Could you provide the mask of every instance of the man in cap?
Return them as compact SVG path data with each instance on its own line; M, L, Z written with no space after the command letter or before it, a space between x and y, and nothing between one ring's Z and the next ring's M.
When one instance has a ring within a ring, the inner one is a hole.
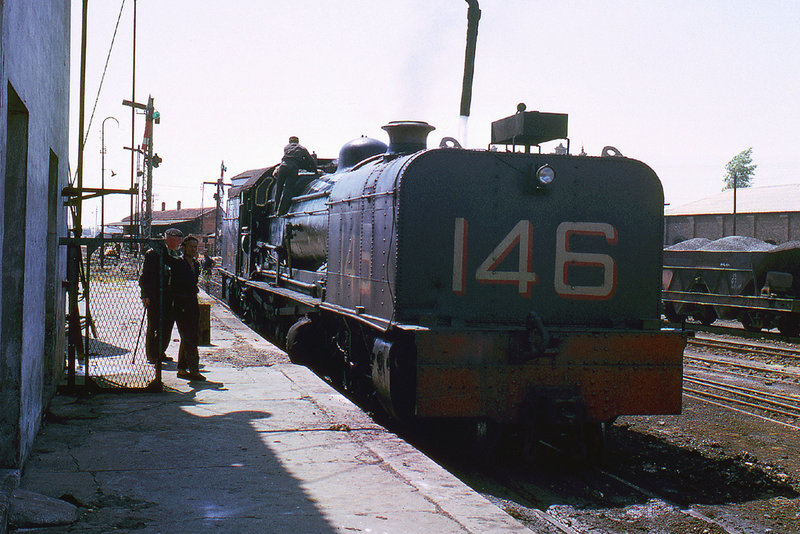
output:
M148 361L154 364L159 361L173 361L164 353L170 342L174 321L172 295L168 289L170 272L168 265L173 252L178 250L183 240L183 232L175 227L165 230L163 244L160 243L146 252L139 282L141 289L141 298L147 312L146 352ZM161 322L161 335L159 340L159 326Z
M290 189L298 175L300 168L312 172L316 172L316 162L314 157L310 154L306 148L299 144L299 138L296 136L290 136L289 143L284 148L284 154L281 162L272 174L276 179L275 200L279 214L285 214L288 208L289 201L291 197L291 192L284 192L287 181Z

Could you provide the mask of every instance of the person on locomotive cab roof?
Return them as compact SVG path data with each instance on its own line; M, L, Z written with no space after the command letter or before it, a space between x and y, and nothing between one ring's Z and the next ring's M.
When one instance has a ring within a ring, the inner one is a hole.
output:
M190 234L182 241L181 248L183 254L182 258L174 261L172 267L172 287L175 318L181 338L179 353L177 377L186 379L202 381L206 378L199 373L199 354L198 350L199 334L199 325L198 280L200 273L200 265L197 260L198 252L198 239Z
M159 359L163 362L172 361L171 357L166 356L165 351L169 344L174 323L172 295L169 289L172 259L172 255L180 247L183 237L181 230L173 227L164 232L163 242L150 249L145 253L142 271L138 282L141 289L141 299L147 313L146 354L149 362L155 364ZM158 337L159 323L163 316L163 335L159 341ZM163 278L159 279L159 269L161 269ZM163 292L159 282L163 283Z
M272 175L276 178L275 195L275 200L279 214L285 214L287 210L291 194L284 194L287 182L289 180L290 188L296 178L297 178L300 168L312 172L316 172L316 161L306 148L299 144L299 138L296 136L290 136L289 143L284 148L284 154L281 162L274 171Z

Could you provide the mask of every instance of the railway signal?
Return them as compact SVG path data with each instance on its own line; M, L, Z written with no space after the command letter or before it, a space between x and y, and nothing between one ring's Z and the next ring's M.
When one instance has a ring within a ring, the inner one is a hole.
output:
M153 124L160 124L160 113L154 109L154 99L149 95L147 104L143 104L126 100L123 100L122 104L137 109L144 110L146 120L143 141L138 151L144 155L146 168L145 176L146 180L144 191L144 211L141 222L141 235L147 238L151 237L152 232L151 228L152 220L152 173L154 167L159 167L162 161L161 157L153 153L153 135L154 131Z

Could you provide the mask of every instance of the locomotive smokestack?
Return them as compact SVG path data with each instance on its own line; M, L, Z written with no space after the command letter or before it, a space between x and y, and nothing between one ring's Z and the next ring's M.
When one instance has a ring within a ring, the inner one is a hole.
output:
M382 127L388 134L390 139L388 153L393 154L411 153L427 148L427 135L436 128L426 122L420 121L393 121Z
M382 127L389 135L389 154L407 154L428 148L428 134L437 129L426 122L420 121L393 121Z

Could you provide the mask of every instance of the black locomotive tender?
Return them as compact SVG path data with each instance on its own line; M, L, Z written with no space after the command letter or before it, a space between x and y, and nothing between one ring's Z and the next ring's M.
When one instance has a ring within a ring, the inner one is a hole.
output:
M394 122L384 126L390 145L364 136L344 145L337 160L318 160L318 173L300 173L294 183L284 185L294 195L287 214L278 215L271 167L230 192L224 228L223 295L234 309L284 343L292 361L309 365L349 389L374 392L387 411L399 418L450 418L529 429L547 423L569 424L596 437L604 424L623 414L664 414L681 412L683 333L660 328L663 191L652 169L609 148L600 157L531 153L531 146L566 137L567 115L523 111L493 123L490 150L463 150L453 138L444 138L438 148L426 149L427 134L435 128L423 122Z
M777 246L754 238L742 236L730 236L713 241L703 238L696 238L667 247L664 252L663 293L665 315L671 322L681 322L690 316L705 325L710 325L718 319L739 320L746 330L754 332L777 327L782 334L796 337L800 332L800 242L790 241Z

